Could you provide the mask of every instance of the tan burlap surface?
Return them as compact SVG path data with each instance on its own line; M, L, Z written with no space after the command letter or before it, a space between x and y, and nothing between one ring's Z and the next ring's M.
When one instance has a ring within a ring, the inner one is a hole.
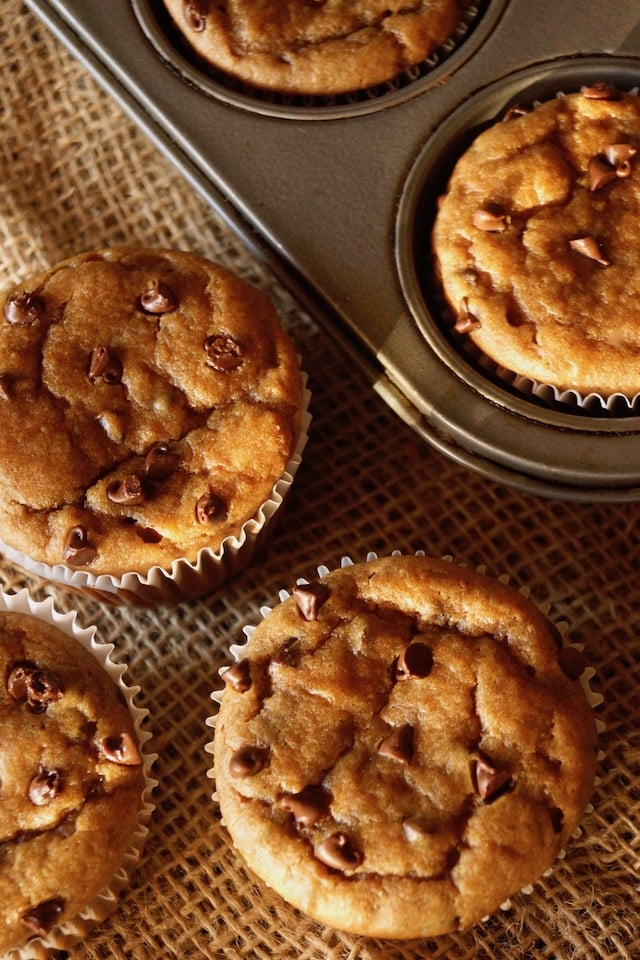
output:
M405 960L423 958L519 960L523 958L640 958L640 589L638 571L640 505L596 505L553 502L505 489L448 462L417 439L376 397L360 375L221 222L63 48L17 0L0 0L0 244L0 284L4 286L79 250L121 242L191 248L221 261L270 292L295 338L310 376L314 420L306 455L280 523L263 557L216 594L172 610L115 609L75 599L44 583L27 581L38 597L52 594L60 609L78 608L81 624L96 623L102 640L113 641L142 691L139 703L149 709L157 753L157 807L143 861L117 911L73 952L80 958L304 958L308 960ZM511 908L465 934L406 944L376 941L337 933L299 915L248 873L234 853L212 803L205 720L212 708L209 695L231 643L242 639L242 625L257 620L259 608L300 575L312 576L318 563L338 564L343 553L362 560L368 551L388 552L395 548L446 554L531 588L534 599L552 601L557 612L573 621L572 640L583 643L597 674L593 687L604 696L601 777L580 838L573 840L552 875L513 900ZM7 590L19 589L26 579L0 560L0 581Z

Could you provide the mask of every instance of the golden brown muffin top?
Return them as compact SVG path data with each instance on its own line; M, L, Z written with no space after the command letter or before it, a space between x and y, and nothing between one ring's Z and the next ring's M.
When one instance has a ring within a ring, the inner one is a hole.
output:
M76 916L108 883L119 868L136 829L144 785L143 768L131 715L119 689L93 656L77 641L46 622L25 614L2 612L0 618L0 885L3 900L0 915L0 950L1 954L35 935L46 935L54 926Z
M585 668L576 651L561 654L557 631L529 601L511 587L448 562L420 557L391 557L347 567L297 588L257 626L238 663L227 670L214 739L216 788L222 816L235 844L253 870L294 905L325 923L365 935L405 938L431 936L469 926L543 873L574 831L593 786L596 752L595 720L577 675Z
M193 49L210 65L248 84L282 93L329 95L356 90L382 83L420 62L452 35L467 4L462 0L415 0L411 2L376 0L235 0L222 4L201 0L163 0L173 21Z
M637 242L640 213L640 97L595 84L524 111L510 111L505 119L480 134L455 167L437 214L432 240L434 253L443 288L456 319L456 329L469 336L484 353L505 368L536 381L586 393L635 395L640 389L640 326L636 319L640 284Z
M144 572L155 564L166 568L178 557L193 560L202 547L217 549L226 536L237 534L271 492L296 446L300 424L301 378L296 351L268 297L222 267L186 252L117 248L75 257L4 294L0 307L0 539L38 562L67 565L94 573Z

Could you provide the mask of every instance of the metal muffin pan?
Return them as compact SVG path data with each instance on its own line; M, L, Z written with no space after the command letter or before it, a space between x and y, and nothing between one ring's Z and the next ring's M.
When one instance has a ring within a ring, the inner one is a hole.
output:
M479 374L441 339L421 264L428 251L429 212L454 160L474 132L500 114L509 101L538 99L604 79L628 88L640 85L640 11L626 0L600 4L590 0L486 0L465 35L424 70L365 96L325 102L266 98L227 85L205 73L176 47L155 0L111 0L107 5L77 0L26 0L28 4L70 48L253 251L271 267L313 315L365 371L374 390L430 444L471 470L531 493L572 500L640 500L640 417L580 416L524 399Z

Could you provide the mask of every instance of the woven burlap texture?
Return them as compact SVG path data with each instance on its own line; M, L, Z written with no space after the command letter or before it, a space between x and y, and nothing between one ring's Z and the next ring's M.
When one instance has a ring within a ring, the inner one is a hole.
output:
M51 594L61 610L77 607L81 624L97 623L100 639L116 643L116 658L130 665L131 678L141 686L140 705L149 709L157 759L156 809L142 863L115 913L73 952L78 958L303 958L307 960L401 960L437 957L449 960L545 958L640 958L640 704L640 589L637 576L639 504L578 504L545 500L504 488L440 457L398 420L326 334L316 328L284 290L39 21L18 0L1 0L0 9L1 80L0 285L7 286L75 252L121 242L190 248L220 261L269 292L295 338L309 374L314 418L305 458L278 527L263 556L221 590L197 602L160 610L112 608L70 596L49 584L25 577L0 560L1 584L10 591L27 584L38 598ZM551 875L512 900L511 907L464 934L411 943L382 942L338 933L298 914L248 872L234 852L211 799L206 718L213 711L210 695L231 643L243 640L242 627L259 619L259 610L299 576L313 576L317 564L337 565L344 554L362 560L370 550L385 554L394 549L446 554L530 589L535 600L552 602L555 614L571 621L571 640L582 643L597 674L592 686L605 697L599 715L606 725L593 808Z

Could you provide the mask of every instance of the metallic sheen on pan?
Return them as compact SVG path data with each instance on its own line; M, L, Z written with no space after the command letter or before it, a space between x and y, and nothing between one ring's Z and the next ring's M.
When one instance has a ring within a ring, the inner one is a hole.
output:
M517 396L462 358L440 331L435 302L415 265L415 232L427 219L451 160L468 142L469 134L493 119L511 99L543 96L603 79L631 88L640 84L640 11L626 0L537 0L489 0L478 4L479 17L460 44L424 74L349 102L280 102L258 98L201 75L162 34L155 0L112 0L106 5L81 0L27 0L30 6L78 57L256 255L261 257L362 369L376 392L432 446L476 472L540 496L585 500L640 500L640 417L580 416Z

